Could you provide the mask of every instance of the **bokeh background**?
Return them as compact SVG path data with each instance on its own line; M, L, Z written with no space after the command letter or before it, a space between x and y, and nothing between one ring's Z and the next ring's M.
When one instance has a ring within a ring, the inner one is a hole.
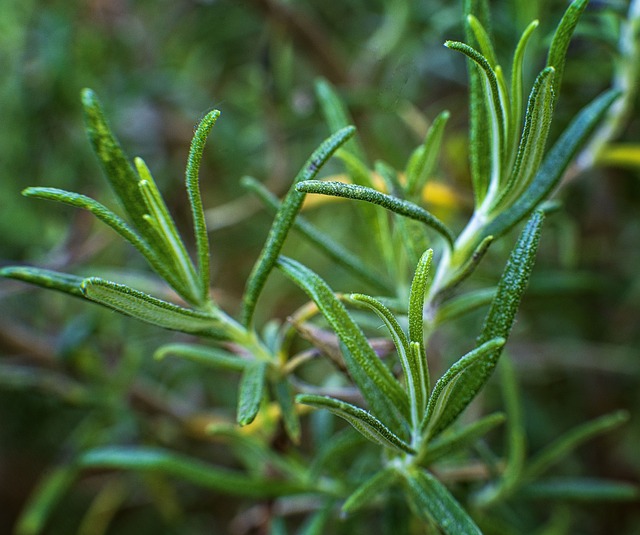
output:
M135 279L144 269L141 260L89 215L19 195L26 185L52 186L84 193L114 206L84 132L79 95L84 86L95 89L127 153L147 160L181 228L189 233L189 214L182 178L190 140L198 120L214 106L222 112L206 149L201 177L212 241L214 281L218 299L230 311L237 310L244 283L267 232L270 216L237 185L244 174L254 176L281 195L308 155L329 132L313 91L320 76L334 85L350 109L367 154L400 169L434 117L445 108L452 113L435 182L443 186L440 196L426 201L458 230L472 209L467 156L467 71L462 57L441 46L446 39L463 39L460 2L381 0L153 0L3 0L0 13L0 265L22 263L77 273L111 273ZM640 179L637 155L620 162L574 169L558 196L565 208L548 221L536 270L510 350L521 382L530 446L534 451L571 427L612 410L627 409L632 415L628 425L581 448L560 471L638 482L640 431ZM70 299L8 281L0 281L0 532L9 534L39 480L81 446L141 439L197 451L206 447L177 430L171 414L184 406L233 408L234 381L202 376L190 366L150 361L153 350L173 336ZM54 505L45 533L222 533L239 507L216 496L131 475L107 481L123 504L116 518L102 524L86 516L106 479L103 474L88 474ZM611 86L615 71L620 23L629 5L626 1L591 2L571 47L552 138L587 101ZM567 3L554 0L491 2L498 57L507 65L519 34L532 18L542 21L527 57L526 88L545 61L545 47ZM570 517L576 533L640 533L640 515L637 504L575 504ZM308 209L309 218L374 263L358 238L358 222L344 203L325 203ZM261 322L274 315L283 320L303 299L284 280L271 280L259 311ZM290 253L322 272L337 289L350 290L353 281L306 245L289 243ZM500 273L511 238L489 256L476 282L494 280ZM640 143L640 121L637 111L629 113L615 141ZM454 345L478 330L481 314L435 343ZM185 509L176 508L175 492L184 493ZM488 403L500 401L489 388ZM341 171L332 163L326 173Z

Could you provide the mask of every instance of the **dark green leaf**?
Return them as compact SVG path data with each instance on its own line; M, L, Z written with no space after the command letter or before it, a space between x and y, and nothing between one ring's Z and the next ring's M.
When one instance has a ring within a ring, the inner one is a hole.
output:
M286 276L302 288L317 305L346 348L345 360L350 373L374 413L390 424L394 405L403 415L408 416L408 400L401 386L389 370L380 360L372 348L364 334L354 321L326 283L317 275L307 268L293 260L282 257L278 260L278 266Z
M0 269L0 276L18 280L46 288L55 290L72 295L76 297L84 297L82 290L82 284L84 278L73 275L33 267L23 266L11 266Z
M358 431L369 440L385 447L404 453L414 454L415 450L386 427L383 423L368 412L351 404L330 397L307 394L299 394L296 398L297 402L321 409L325 409L342 418L348 422Z
M445 240L452 247L455 238L451 230L442 222L430 213L417 205L380 192L368 187L337 182L311 180L300 184L296 188L299 192L310 193L315 193L364 201L379 205L397 214L417 220L437 231Z
M370 504L373 499L379 494L390 487L398 481L399 475L396 469L391 467L387 467L376 473L360 485L347 499L342 507L342 511L347 514L352 513Z
M266 362L254 361L246 366L240 382L238 400L237 421L240 426L248 425L254 420L260 408L262 401L267 368Z
M86 279L82 282L82 292L85 297L124 314L167 329L196 334L206 334L218 337L223 334L220 330L220 324L214 316L179 306L156 298L124 285L93 277Z
M409 496L414 512L421 518L429 522L434 522L445 535L483 535L480 530L461 505L437 479L424 470L414 470L404 475L403 482Z
M274 383L273 388L274 396L280 407L285 429L290 439L295 443L299 443L301 431L300 424L300 420L296 411L294 400L294 393L291 384L286 377L280 379Z
M307 492L314 490L299 483L250 477L228 469L214 466L194 458L171 452L162 448L140 447L103 447L88 451L81 456L79 463L81 467L88 468L118 469L162 473L183 479L193 484L231 495L253 498L273 497Z
M297 191L296 184L314 178L322 167L338 148L354 135L355 131L354 127L347 127L337 132L319 146L307 161L295 178L292 186L280 207L271 228L265 244L254 266L247 282L243 300L242 316L244 325L248 326L252 321L258 297L262 290L270 273L275 265L285 240L303 203L304 194Z
M250 361L239 357L228 352L220 348L191 344L171 344L160 347L154 354L154 359L161 360L169 356L174 356L186 359L202 365L218 369L241 372L245 370Z
M505 233L534 210L551 192L559 182L574 156L586 143L589 137L620 93L615 91L609 91L599 97L581 111L564 132L547 155L528 188L512 206L499 214L484 228L482 236L492 235L496 238Z
M637 485L624 482L612 481L602 479L582 478L551 478L526 485L519 491L519 496L531 500L551 500L555 502L560 500L575 501L592 501L596 503L614 501L640 501L640 490Z
M209 285L210 281L209 266L209 243L199 183L199 171L205 144L210 131L220 115L219 110L212 110L202 119L197 128L191 143L186 172L186 187L192 212L198 257L198 267L200 283L200 299L205 303L209 298Z

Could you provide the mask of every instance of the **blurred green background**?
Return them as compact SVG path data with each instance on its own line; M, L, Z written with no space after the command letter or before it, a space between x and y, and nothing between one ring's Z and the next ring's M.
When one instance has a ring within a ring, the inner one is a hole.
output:
M321 76L335 85L349 107L370 160L383 159L400 170L432 119L444 108L452 112L436 181L447 185L448 197L433 200L433 207L458 230L472 208L467 161L467 73L463 58L441 46L446 39L463 39L460 2L381 0L192 0L153 1L99 0L2 1L0 11L0 265L26 263L74 273L118 272L137 278L143 263L87 214L20 196L20 190L29 185L52 186L77 191L114 205L83 131L79 94L83 86L95 89L127 154L142 156L151 168L181 228L188 232L190 223L182 179L190 140L198 120L214 106L223 112L206 149L201 178L211 231L215 291L227 310L236 311L244 283L268 229L269 215L237 186L242 175L253 175L281 195L310 152L329 133L314 95L314 81ZM619 408L630 410L632 417L628 426L581 449L565 471L637 482L639 473L640 415L640 185L638 168L601 166L576 176L560 193L566 209L549 219L540 256L510 349L521 379L531 448L535 450L575 424ZM233 407L234 383L203 376L192 366L151 362L153 349L176 337L68 298L0 280L0 532L8 534L33 489L46 470L85 445L143 440L196 451L211 447L180 433L171 415L183 407ZM620 22L627 2L591 2L570 51L554 130L555 135L585 103L611 85ZM221 533L239 505L185 487L187 510L173 511L170 486L139 479L139 492L126 494L124 507L108 533ZM519 34L532 18L542 18L528 57L527 88L543 62L545 46L567 3L548 0L491 3L498 55L507 66ZM575 533L640 533L640 512L637 505L577 505L573 517ZM48 533L94 533L80 523L106 477L89 473L56 505ZM360 248L352 212L339 202L310 210L311 219L356 251ZM262 322L274 314L282 320L302 302L302 296L276 277L261 302ZM338 290L351 290L353 281L303 245L290 243L292 254L319 269ZM476 334L481 314L434 344L433 357L437 363L444 345ZM512 239L488 257L479 279L496 280ZM617 141L639 142L640 119L633 113ZM353 239L339 229L342 224L355 228ZM487 404L501 403L490 389ZM341 172L335 163L326 172Z

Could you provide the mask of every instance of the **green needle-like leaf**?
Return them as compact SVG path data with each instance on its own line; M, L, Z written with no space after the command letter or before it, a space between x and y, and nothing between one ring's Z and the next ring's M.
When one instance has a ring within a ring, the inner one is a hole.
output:
M44 532L46 524L53 509L69 489L77 477L78 470L73 463L56 467L49 471L39 482L25 505L13 531L14 535L36 535Z
M312 489L299 483L250 477L238 472L210 465L197 459L174 453L160 448L140 447L103 447L88 451L81 456L79 463L81 467L88 468L118 469L162 473L183 479L193 484L231 495L252 498L274 497L308 492Z
M549 51L546 65L555 68L556 74L554 81L554 89L557 97L563 76L567 50L568 50L569 44L582 13L590 0L574 0L565 13L555 32Z
M446 241L448 245L452 246L455 239L453 233L446 225L433 215L416 204L387 195L368 187L340 182L330 182L311 180L295 186L298 191L306 193L315 193L364 201L379 205L397 214L417 220L437 231Z
M299 443L301 433L300 420L296 411L294 400L294 393L290 381L285 377L277 380L273 386L273 390L274 396L280 407L283 421L285 429L290 439L295 443Z
M485 362L488 356L492 356L503 347L505 342L505 338L496 338L488 341L465 355L450 367L447 371L436 383L428 402L427 409L422 425L423 434L428 439L435 436L449 425L461 412L461 400L471 400L478 393L478 376L473 373L474 369L482 365L486 366Z
M324 118L332 133L336 132L354 123L346 107L338 95L335 89L327 80L320 78L315 82L315 92L321 107ZM365 162L365 155L363 149L355 138L348 141L344 146L344 150L350 152L361 161Z
M554 71L553 67L547 67L538 76L533 86L529 99L522 136L512 173L504 185L500 194L489 210L494 210L510 199L517 198L530 183L538 169L543 156L552 118L554 99Z
M342 507L342 511L347 514L353 513L370 504L373 499L379 494L395 484L399 479L398 471L395 468L387 467L372 476L360 485L347 499Z
M147 230L148 226L144 218L147 213L146 203L138 187L138 176L122 150L117 140L111 131L97 96L91 89L83 89L82 98L87 133L105 174L110 184L136 229L146 238L154 249L159 245L156 238L148 235Z
M86 279L82 282L82 293L87 298L124 314L167 329L190 333L208 335L216 337L224 337L224 332L220 329L221 325L214 316L179 306L156 298L127 286L98 278L94 277Z
M453 273L451 277L438 293L439 300L445 299L449 295L473 273L486 253L493 240L493 236L488 236L481 241L468 259L457 271Z
M364 334L351 317L328 285L317 274L295 261L282 256L278 261L278 266L286 276L302 288L317 305L330 325L344 345L347 352L345 359L349 372L364 396L372 411L389 425L394 421L394 407L404 416L409 416L409 406L407 397L399 383L375 353Z
M630 483L590 478L551 478L526 485L520 491L518 496L528 500L547 500L555 502L564 500L569 501L581 501L596 502L599 506L601 502L622 501L640 501L640 490L638 486Z
M494 69L498 66L498 63L494 48L490 37L480 22L475 16L470 14L471 15L467 15L467 23L472 31L479 46L480 51L488 61L490 66Z
M429 443L423 456L421 456L421 463L426 466L441 458L449 455L464 448L471 446L491 430L506 421L506 416L501 413L494 413L481 419L458 430L441 434L435 439Z
M356 256L337 242L333 240L301 216L299 216L294 220L293 229L301 234L320 251L327 255L330 259L339 264L354 275L371 285L387 293L391 292L391 286L386 283L381 275L373 271ZM264 204L276 214L281 205L278 199L260 183L251 177L242 177L242 185L257 195Z
M532 212L550 193L559 182L572 159L585 144L609 108L619 95L618 91L609 91L599 97L581 111L563 133L553 147L548 153L528 188L511 207L499 213L483 230L483 236L493 235L496 239L506 232Z
M429 522L434 522L445 535L481 535L482 533L460 504L438 480L426 471L416 469L408 473L404 474L403 483L408 494L414 511L419 517Z
M305 394L301 394L295 397L297 402L317 408L326 409L349 422L352 426L364 436L370 440L383 446L404 453L414 454L415 450L391 431L381 422L370 413L362 409L348 403L330 397Z
M422 144L413 152L408 161L406 169L407 184L406 187L407 194L410 199L418 197L436 167L437 159L439 154L446 125L450 116L449 111L443 111L438 115L429 128Z
M204 366L224 370L242 372L251 362L232 354L220 348L191 344L168 344L158 349L154 354L154 358L158 360L162 360L170 356L180 357Z
M262 251L248 279L243 299L242 319L245 326L251 325L258 297L263 288L270 273L275 265L285 240L303 203L304 195L296 190L296 184L314 178L322 167L338 148L354 135L355 131L354 127L347 127L335 133L318 147L304 165L296 177L291 188L282 203L273 223Z
M496 288L482 288L484 289L475 290L451 299L446 302L438 308L435 321L436 325L440 325L451 321L467 313L482 307L487 306L493 301L496 292Z
M625 411L617 411L583 424L571 430L560 437L531 458L525 469L524 477L530 480L537 478L545 472L552 466L564 458L570 453L581 445L597 436L615 429L629 420L629 414Z
M240 426L248 425L253 421L259 411L263 396L267 367L266 362L255 361L247 365L241 378L238 399L237 421Z
M22 266L11 266L0 269L0 276L13 279L19 280L45 288L54 290L69 294L78 297L84 297L82 290L82 285L84 278L72 275L34 267Z
M198 260L198 268L200 287L200 300L205 303L209 298L210 271L209 262L210 256L209 243L203 206L199 183L199 171L205 144L210 131L220 115L219 110L212 110L202 119L197 128L191 143L186 170L186 187L192 212Z
M103 205L91 198L83 195L54 188L40 187L29 187L22 192L24 196L55 201L86 210L90 212L113 229L121 236L135 247L144 257L152 268L180 294L185 295L188 291L183 280L177 274L172 263L168 262L153 249L148 242L123 220Z

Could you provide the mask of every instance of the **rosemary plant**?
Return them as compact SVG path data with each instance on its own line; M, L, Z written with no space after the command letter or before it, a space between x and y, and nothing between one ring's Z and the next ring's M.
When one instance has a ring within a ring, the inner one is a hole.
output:
M242 182L276 217L248 279L238 319L224 309L211 295L209 239L199 182L199 170L207 139L221 113L210 111L196 128L188 157L185 183L193 221L195 253L192 258L146 163L138 157L131 164L111 131L96 95L88 88L81 93L87 133L104 172L125 214L125 218L88 196L48 187L27 187L24 196L60 202L90 212L138 250L153 271L175 292L175 303L120 282L22 266L2 268L1 275L85 299L144 322L199 337L197 344L180 341L158 348L155 358L182 357L206 369L239 373L236 424L209 422L207 435L224 438L241 469L217 465L163 446L110 444L82 450L44 481L24 514L18 534L41 531L54 500L85 470L98 468L170 475L218 492L256 500L273 499L282 511L300 495L312 498L300 534L348 532L351 518L365 522L361 509L392 511L406 519L395 524L393 533L436 533L458 534L518 532L518 522L505 512L519 499L536 496L626 500L638 498L636 487L612 481L544 478L551 467L581 443L626 421L625 413L612 413L578 427L530 458L525 455L525 441L518 389L511 364L503 353L533 269L546 213L554 206L546 202L576 155L585 147L620 93L607 91L580 111L550 149L546 146L562 80L566 52L587 0L576 0L568 7L551 41L546 62L525 99L523 80L524 52L539 23L533 21L521 35L508 73L499 64L488 25L485 2L469 0L466 6L466 42L446 41L446 46L469 62L471 105L469 142L474 210L464 229L456 230L425 208L421 197L437 163L449 115L445 110L435 120L401 172L381 161L370 164L358 142L346 108L329 82L317 82L317 96L332 133L302 166L284 199L275 198L260 182L247 176ZM382 262L373 267L299 215L305 198L312 193L355 201L370 241L367 246ZM434 333L485 305L489 307L476 341L435 381L430 372L429 348ZM376 293L336 293L322 277L297 260L283 255L283 246L292 230L353 275L360 287ZM280 325L256 325L256 310L266 283L277 270L311 300ZM509 241L513 227L522 226L497 286L465 291L465 284L496 240ZM460 423L460 416L478 396L500 362L506 410ZM485 452L481 482L470 486L449 485L443 474L473 447ZM334 384L307 384L298 377L298 371L323 354L341 371ZM483 451L481 438L507 421L507 449L503 460ZM312 409L333 413L355 429L314 431ZM344 165L347 181L318 178L328 160L335 156ZM386 330L385 359L368 330L372 314ZM275 448L273 426L282 424L289 446ZM289 533L282 518L272 518L268 533ZM358 448L362 464L358 470L343 468ZM308 340L304 350L298 351L297 334Z

